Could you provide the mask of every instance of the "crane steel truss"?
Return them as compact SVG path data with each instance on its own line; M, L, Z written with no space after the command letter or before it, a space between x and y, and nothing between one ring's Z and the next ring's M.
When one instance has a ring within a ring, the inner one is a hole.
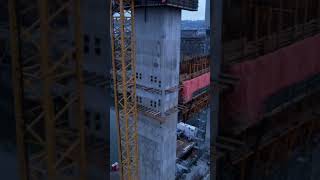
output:
M111 24L112 48L112 55L113 73L115 105L118 133L118 140L120 163L121 179L134 180L139 179L138 174L138 144L137 121L136 87L135 56L135 46L134 15L134 0L113 0L111 8L112 26Z
M11 41L12 66L15 107L17 142L18 153L21 176L21 180L38 179L46 179L50 180L65 179L79 179L84 180L86 176L85 135L84 128L84 112L82 76L82 41L80 7L80 0L9 0L9 6ZM74 38L74 43L72 43L70 38Z

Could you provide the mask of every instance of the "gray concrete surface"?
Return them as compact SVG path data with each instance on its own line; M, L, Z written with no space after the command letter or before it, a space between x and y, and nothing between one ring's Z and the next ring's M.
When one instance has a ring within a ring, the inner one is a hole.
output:
M179 83L181 28L181 10L176 8L168 7L149 7L147 8L136 8L136 53L137 57L136 62L137 84L149 88L157 89L160 93L156 93L140 88L137 89L137 95L139 100L139 104L151 110L165 118L165 122L161 123L153 118L144 116L139 113L139 122L138 124L139 136L140 180L171 180L175 179L176 147L176 138L177 112L167 112L171 109L177 107L178 101L178 89L172 92L168 92L169 89L173 89L178 87Z
M108 58L110 51L108 43L109 43L108 32L107 28L109 25L107 24L109 16L106 15L108 11L106 11L108 1L94 0L86 1L88 0L81 0L82 7L81 7L83 18L82 16L84 50L83 55L83 69L87 72L102 77L109 76L109 71L108 66L112 62L108 62ZM107 131L107 125L109 113L107 109L109 101L108 100L109 96L108 91L105 87L102 87L95 83L96 79L92 77L84 86L84 95L86 115L87 125L89 132L99 138L105 139ZM72 39L69 40L73 41Z
M210 0L206 0L206 4L205 7L206 5L205 12L206 10L205 15L205 22L207 29L210 29Z

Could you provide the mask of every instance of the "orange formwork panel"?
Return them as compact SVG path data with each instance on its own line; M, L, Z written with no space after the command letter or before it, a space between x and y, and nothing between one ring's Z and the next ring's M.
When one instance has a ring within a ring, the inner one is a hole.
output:
M317 74L320 72L320 35L319 35L306 39L272 53L259 57L253 60L246 61L239 63L233 65L227 69L228 73L240 79L239 83L235 85L233 91L225 95L223 104L225 119L231 119L235 120L239 123L248 125L256 123L263 118L265 110L264 102L273 94L286 87L304 80Z
M183 102L186 103L192 100L193 94L197 91L208 86L209 86L210 82L210 72L209 72L207 73L206 73L190 80L184 81L182 84L182 94Z

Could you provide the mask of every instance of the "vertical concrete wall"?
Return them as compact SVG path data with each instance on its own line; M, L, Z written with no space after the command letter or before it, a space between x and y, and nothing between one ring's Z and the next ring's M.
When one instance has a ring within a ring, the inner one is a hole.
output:
M109 51L106 47L109 47L107 43L109 43L108 35L109 31L108 32L107 18L110 17L106 14L106 10L108 1L94 0L89 1L83 0L81 1L82 5L81 9L82 11L83 37L84 45L83 49L84 53L84 64L83 69L89 73L93 73L100 76L105 76L109 74L107 58ZM109 106L107 101L108 97L107 89L102 87L95 86L94 84L88 85L88 84L84 86L85 96L85 102L87 126L90 133L98 137L103 139L107 138L107 126L109 113L107 107Z
M205 7L206 5L205 12L205 20L206 28L209 29L210 29L210 0L206 0L206 2Z
M140 180L175 180L175 176L176 148L176 133L177 113L173 113L171 116L167 118L165 123L161 124L150 118L139 114L139 150Z
M150 100L156 101L161 100L159 111L164 112L177 105L178 97L178 91L167 94L164 91L179 85L179 73L181 25L181 10L176 8L166 7L156 8L158 7L149 7L146 11L142 8L136 8L136 52L137 58L136 60L137 84L161 90L161 95L156 95L156 94L138 90L137 95L142 97L142 104L154 109L154 106L148 105Z
M167 116L164 116L167 111L177 106L178 100L178 91L168 93L168 90L178 86L179 82L180 43L181 34L181 10L176 8L168 7L149 7L147 8L136 8L136 47L137 63L136 67L137 73L137 84L158 90L162 93L157 94L140 89L137 90L138 101L139 104L158 112L165 118L165 122L161 123L150 117L146 117L139 113L139 140L140 180L175 180L176 142L176 136L177 112L171 113Z
M83 21L82 22L84 29L83 28L84 40L84 69L93 72L95 72L102 75L106 74L107 65L107 61L106 57L108 56L109 50L105 47L109 47L108 43L108 38L109 28L107 23L107 19L111 17L106 13L107 4L110 1L92 0L88 1L82 0L82 17Z

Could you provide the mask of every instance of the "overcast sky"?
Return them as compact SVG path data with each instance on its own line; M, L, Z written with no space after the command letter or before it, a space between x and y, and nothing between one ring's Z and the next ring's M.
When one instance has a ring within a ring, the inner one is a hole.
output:
M205 1L207 0L199 0L199 6L198 11L195 12L191 11L182 11L182 19L185 20L204 20L205 18L205 6L206 2Z

